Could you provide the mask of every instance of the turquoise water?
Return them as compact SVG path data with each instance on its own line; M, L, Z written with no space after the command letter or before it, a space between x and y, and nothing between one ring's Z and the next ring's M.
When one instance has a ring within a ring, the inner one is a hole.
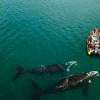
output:
M0 100L34 100L33 95L35 91L32 87L30 80L31 79L38 83L40 87L45 88L51 85L58 80L62 76L59 74L49 75L49 74L38 76L40 75L33 75L27 74L23 75L19 80L13 81L13 77L15 76L16 72L16 68L15 66L17 63L21 65L26 69L37 67L42 64L43 65L47 65L57 63L63 63L74 60L78 62L78 66L71 70L70 74L68 75L83 72L87 72L92 70L96 70L100 71L100 57L91 57L87 56L86 49L86 41L88 33L95 27L100 28L100 0L0 0ZM100 85L100 79L99 77L90 84L89 89L89 96L85 97L82 94L81 89L78 89L70 91L66 91L61 93L44 95L41 98L41 100L99 100L100 88L99 83Z

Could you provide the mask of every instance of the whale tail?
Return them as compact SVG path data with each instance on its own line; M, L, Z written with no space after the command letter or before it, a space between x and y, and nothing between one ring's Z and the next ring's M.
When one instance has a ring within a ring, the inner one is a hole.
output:
M15 78L14 76L14 80L15 80L22 76L25 72L24 68L23 68L18 64L16 65L17 71Z
M35 93L33 97L33 100L39 100L41 96L42 96L44 91L32 80L31 80L33 88L34 88L36 92Z

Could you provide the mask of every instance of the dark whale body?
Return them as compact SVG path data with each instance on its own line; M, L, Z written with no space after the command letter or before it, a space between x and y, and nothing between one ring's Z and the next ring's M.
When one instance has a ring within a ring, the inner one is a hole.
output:
M16 75L14 79L16 80L17 79L25 73L38 74L42 74L47 73L52 74L58 72L63 72L70 69L70 68L75 66L77 63L76 61L72 61L68 62L64 64L55 64L44 66L43 65L38 68L37 68L26 70L23 68L21 68L23 67L18 64L16 65L17 71Z
M39 73L37 74L46 73L52 73L61 71L65 71L67 67L65 64L51 64L53 65L44 66L40 67L40 68L28 70L28 72L33 73Z
M86 96L88 92L87 91L89 83L89 81L93 79L97 76L99 75L97 71L90 71L92 72L78 74L76 75L72 75L68 77L65 77L61 79L55 84L52 86L51 86L48 88L44 90L43 90L33 81L32 80L33 88L34 86L36 90L37 90L35 94L34 93L34 98L32 99L36 100L40 100L39 99L43 94L52 93L62 92L68 90L79 88L82 88L82 91L85 96Z

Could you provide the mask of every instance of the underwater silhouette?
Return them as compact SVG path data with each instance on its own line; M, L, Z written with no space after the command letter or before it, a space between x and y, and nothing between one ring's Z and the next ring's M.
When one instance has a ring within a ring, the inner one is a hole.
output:
M32 80L32 85L33 87L36 91L33 97L33 100L39 100L42 95L49 93L53 93L62 92L68 90L79 88L82 88L82 91L83 95L87 96L88 94L88 86L91 81L92 80L98 76L99 76L99 75L98 71L89 71L91 72L76 74L72 75L68 77L64 77L57 82L57 83L52 86L51 86L48 88L44 90L42 89Z
M34 68L32 69L26 70L21 66L18 64L16 65L17 71L15 78L14 77L15 80L22 76L22 75L26 73L37 74L43 74L47 73L52 74L58 72L62 73L60 72L64 72L68 71L66 72L70 71L70 68L72 68L76 66L77 64L77 62L75 61L70 61L64 64L55 64L44 66L42 64L42 66L38 68Z

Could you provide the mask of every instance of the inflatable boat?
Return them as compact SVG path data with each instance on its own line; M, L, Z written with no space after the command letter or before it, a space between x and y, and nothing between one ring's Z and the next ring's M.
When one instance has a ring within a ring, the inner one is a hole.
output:
M90 55L100 55L100 29L94 28L89 34L87 40L87 45L86 43L87 50L87 54Z

